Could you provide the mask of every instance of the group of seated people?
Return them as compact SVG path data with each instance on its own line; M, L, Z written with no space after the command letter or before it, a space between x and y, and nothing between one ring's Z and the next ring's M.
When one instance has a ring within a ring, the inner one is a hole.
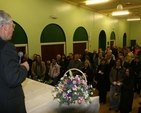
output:
M118 48L113 46L113 48L107 47L105 51L104 51L100 48L97 53L96 49L92 52L91 52L87 49L84 50L84 54L83 55L70 53L67 57L63 53L63 55L58 54L57 53L56 58L52 58L52 61L48 60L45 62L41 60L41 56L36 54L34 54L34 60L29 59L28 55L26 53L24 56L24 60L22 61L28 61L31 68L28 73L27 77L31 77L33 79L37 78L38 79L43 79L44 82L50 79L53 81L52 84L54 86L57 84L60 79L68 69L75 68L79 69L84 73L85 73L87 79L87 83L98 89L99 93L100 101L100 103L106 103L107 92L110 91L110 106L109 110L114 110L117 112L120 110L121 113L129 113L132 109L133 95L133 91L140 95L141 75L141 50L138 45L134 48L126 47L122 48ZM116 95L117 100L115 103L115 93Z

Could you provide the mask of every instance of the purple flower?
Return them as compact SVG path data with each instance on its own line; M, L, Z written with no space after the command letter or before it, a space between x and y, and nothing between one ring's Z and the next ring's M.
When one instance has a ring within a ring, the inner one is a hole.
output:
M72 93L71 92L67 94L67 96L72 98Z
M71 85L72 83L72 81L68 81L68 83L66 84Z

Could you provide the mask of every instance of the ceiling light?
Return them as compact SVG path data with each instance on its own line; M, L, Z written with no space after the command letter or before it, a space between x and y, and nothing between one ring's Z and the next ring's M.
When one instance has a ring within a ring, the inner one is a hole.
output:
M128 21L139 21L140 19L140 17L131 17L126 20Z
M86 5L96 4L104 2L107 2L109 0L88 0L90 1L86 1Z
M129 11L127 10L122 10L120 11L116 11L112 12L112 16L117 16L128 15L129 13Z
M123 10L123 8L122 4L120 4L117 6L117 10Z
M123 8L122 4L119 4L117 7L117 11L113 11L112 14L112 16L119 16L128 15L129 13L129 11L127 10L123 10Z

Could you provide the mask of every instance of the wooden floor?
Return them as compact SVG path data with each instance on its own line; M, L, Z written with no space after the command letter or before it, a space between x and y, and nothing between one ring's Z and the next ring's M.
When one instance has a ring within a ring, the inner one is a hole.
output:
M100 108L99 113L117 113L113 110L109 110L109 91L107 94L107 103L105 104L101 103L100 106ZM132 112L129 113L138 113L138 107L140 106L139 103L140 101L141 103L141 98L139 94L134 93L134 98L132 108ZM97 94L98 96L98 92L96 89L94 92L95 97ZM119 111L118 113L120 113Z

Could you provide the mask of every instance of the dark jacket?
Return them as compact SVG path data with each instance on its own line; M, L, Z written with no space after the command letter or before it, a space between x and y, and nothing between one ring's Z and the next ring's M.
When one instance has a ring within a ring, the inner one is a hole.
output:
M5 44L0 50L0 92L1 90L0 97L0 113L26 113L24 99L24 95L21 84L26 78L27 74L27 70L26 67L22 66L19 65L18 58L17 54L16 49L12 43L5 41L0 38L0 42Z
M132 74L132 76L130 75L129 77L127 76L124 78L123 83L121 86L121 97L120 106L120 110L127 112L130 112L132 109L133 95L133 91L134 81L133 77L134 78Z
M99 64L101 65L98 66L97 73L95 80L97 81L97 88L98 90L102 88L103 90L103 88L107 90L108 90L108 78L109 80L108 72L108 68L107 64L103 65ZM100 71L104 73L103 75L99 73Z
M85 68L83 68L82 71L84 74L85 72L88 77L86 77L87 79L88 84L93 84L94 81L93 80L94 76L93 69L89 67Z
M121 68L117 69L115 65L114 67L112 67L110 72L109 77L111 83L115 81L119 81L122 82L125 76L125 68L121 66Z

